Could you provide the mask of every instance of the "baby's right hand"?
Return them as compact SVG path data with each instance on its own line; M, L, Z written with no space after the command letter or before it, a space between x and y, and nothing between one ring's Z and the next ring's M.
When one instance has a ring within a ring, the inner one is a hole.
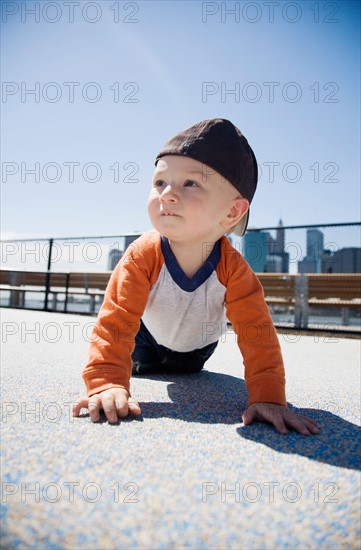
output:
M105 415L110 423L116 423L118 419L127 417L130 412L137 415L141 414L141 410L139 404L130 396L128 391L122 388L111 388L93 396L80 398L78 402L73 408L73 416L78 417L82 408L88 408L90 417L93 422L98 422L100 417L100 410L104 410Z

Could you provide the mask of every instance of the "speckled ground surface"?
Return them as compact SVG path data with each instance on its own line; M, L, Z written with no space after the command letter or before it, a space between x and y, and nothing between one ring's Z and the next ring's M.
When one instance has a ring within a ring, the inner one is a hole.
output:
M289 402L314 418L322 427L322 434L308 438L292 433L285 437L277 434L269 425L259 424L243 427L241 417L246 401L242 362L233 334L229 333L207 365L207 371L187 377L133 378L132 393L140 402L143 413L140 419L133 417L113 426L104 421L94 426L87 417L72 419L69 405L83 389L81 371L87 356L88 341L95 318L81 316L2 309L2 547L28 549L166 549L170 548L213 549L351 549L360 547L360 482L359 381L360 341L312 336L280 335L287 371Z

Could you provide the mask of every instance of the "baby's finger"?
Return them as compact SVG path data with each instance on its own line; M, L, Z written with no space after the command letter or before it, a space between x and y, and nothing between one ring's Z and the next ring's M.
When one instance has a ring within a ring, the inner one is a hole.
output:
M82 408L88 408L89 397L83 397L79 399L78 403L73 406L73 416L78 417Z
M134 414L136 415L140 415L141 413L141 409L139 403L136 401L131 397L129 397L128 402L129 411Z
M111 393L102 398L102 407L107 418L110 424L111 423L116 423L118 420L118 410L117 403L115 403L115 399L113 394Z
M252 404L253 405L248 406L246 410L244 412L242 416L242 418L244 425L248 425L252 423L255 419L256 420L258 415L256 406Z
M282 414L274 414L272 419L272 420L269 421L273 424L277 431L283 435L287 435L288 433Z
M320 431L320 427L316 422L309 418L304 416L300 416L300 417L310 432L314 434L318 434Z
M306 416L298 414L294 412L288 409L284 415L285 421L288 426L295 430L304 435L317 434L320 432L320 428L315 421Z
M308 422L319 428L321 427L317 424L317 422L307 416L299 415Z
M92 421L93 422L99 422L101 404L101 400L99 395L96 394L89 398L88 407L90 417Z
M288 415L285 419L285 423L291 428L299 433L306 436L311 435L311 431L308 428L304 421L304 419L297 415L293 413L292 415Z
M123 394L119 395L119 393L116 397L115 404L117 415L120 418L125 418L127 417L129 412L128 401L128 394Z

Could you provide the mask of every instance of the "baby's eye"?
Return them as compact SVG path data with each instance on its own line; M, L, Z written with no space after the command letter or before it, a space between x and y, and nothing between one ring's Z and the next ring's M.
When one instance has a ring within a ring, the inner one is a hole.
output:
M187 187L198 187L198 183L192 180L186 180L185 184L183 184Z
M165 185L165 182L162 180L156 180L153 185L155 187L160 187Z

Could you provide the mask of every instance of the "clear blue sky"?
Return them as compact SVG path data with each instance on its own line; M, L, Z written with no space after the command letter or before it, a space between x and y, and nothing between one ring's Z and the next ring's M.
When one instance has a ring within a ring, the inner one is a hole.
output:
M281 216L285 225L356 221L360 219L360 62L360 3L351 1L324 2L304 1L275 3L273 17L266 2L204 2L190 1L86 2L79 0L80 6L74 6L74 21L70 22L69 8L62 2L40 2L39 22L29 12L36 2L2 2L1 76L3 81L1 137L2 171L2 238L45 237L118 234L151 229L146 206L155 155L168 137L202 119L217 117L229 118L243 131L255 151L262 173L251 210L250 227L275 226ZM34 167L39 162L40 182L25 171ZM93 183L87 180L100 176L89 163L96 163L101 169L101 178ZM70 168L66 163L80 163L74 169L74 181L69 181ZM237 15L226 14L223 7L240 9ZM39 88L38 102L26 90ZM70 101L70 84L74 82L74 102ZM277 163L272 179L268 163ZM119 182L114 175L115 162L119 167ZM101 94L99 101L90 101L96 93ZM119 22L115 22L117 6L119 10ZM225 93L236 89L237 96ZM60 165L58 171L48 162ZM56 93L60 100L51 102Z

